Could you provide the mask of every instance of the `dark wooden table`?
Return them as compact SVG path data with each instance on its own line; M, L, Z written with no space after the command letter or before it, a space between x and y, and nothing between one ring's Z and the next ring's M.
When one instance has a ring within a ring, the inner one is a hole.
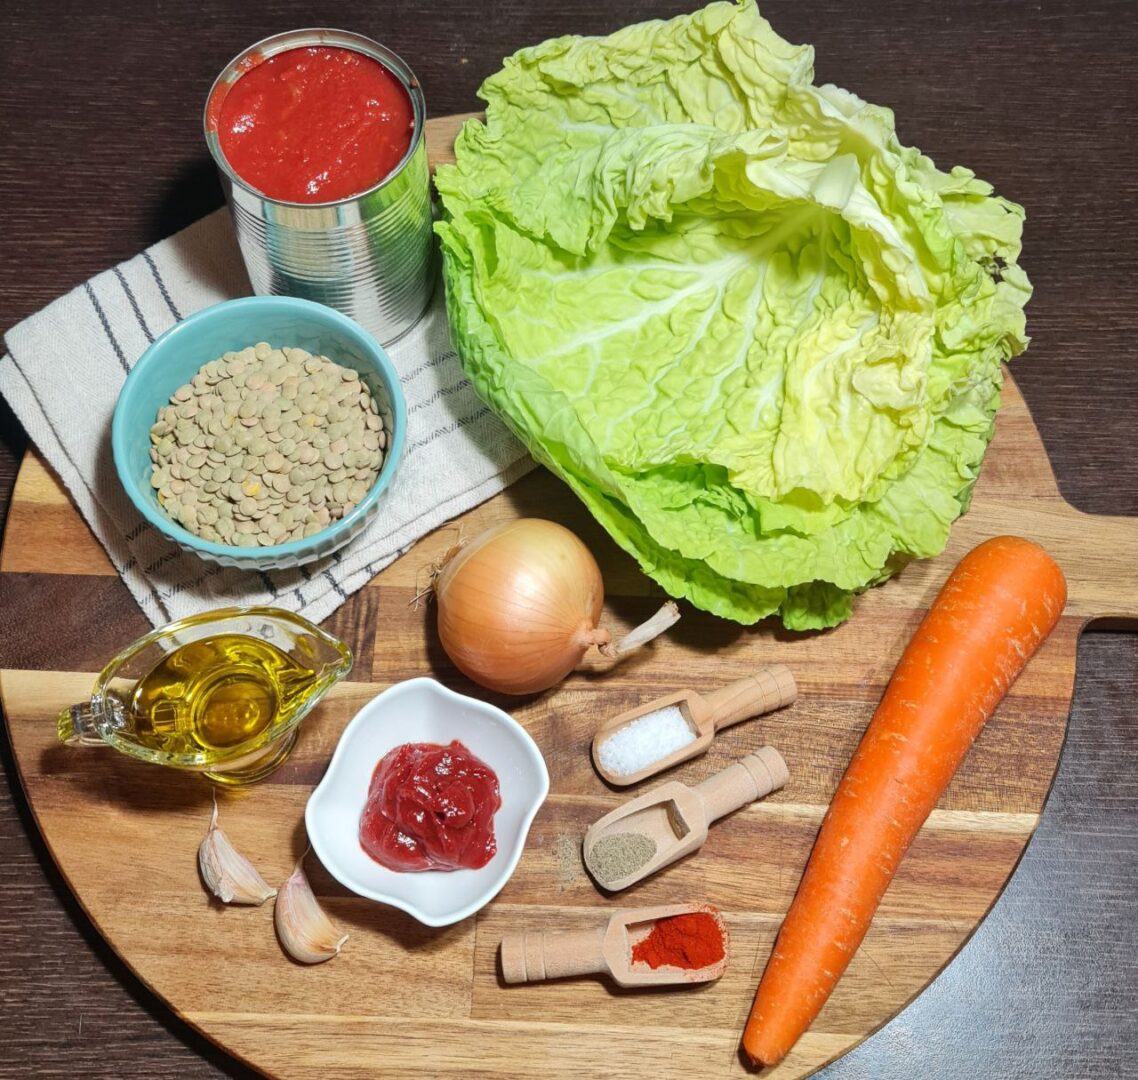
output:
M1132 137L1132 110L1138 99L1138 20L1132 0L1022 2L767 0L762 11L784 37L816 45L818 75L895 109L901 136L944 165L964 162L1028 209L1025 265L1037 289L1028 313L1034 344L1015 369L1067 497L1082 510L1138 515L1138 463L1133 446L1138 410L1138 141ZM200 137L200 106L215 72L240 48L270 33L299 26L338 25L381 39L410 61L423 83L432 115L472 110L478 84L512 50L562 32L601 33L642 18L673 15L690 7L672 0L520 2L394 0L388 3L209 0L191 5L124 2L96 7L43 0L7 9L0 36L0 328L6 329L73 286L220 205L221 195ZM1066 748L1043 821L1009 887L975 937L932 985L899 1017L824 1073L830 1078L1138 1076L1138 940L1133 899L1138 888L1138 637L1109 627L1085 636ZM0 741L6 784L0 784L0 1078L57 1075L140 1080L254 1075L191 1032L129 974L91 928L42 846L19 787L6 738ZM0 666L21 666L50 653L68 621L57 597L43 595L16 605L0 601L9 646ZM0 518L6 509L26 437L0 402ZM105 602L121 610L133 602L118 584ZM139 897L139 918L161 918Z

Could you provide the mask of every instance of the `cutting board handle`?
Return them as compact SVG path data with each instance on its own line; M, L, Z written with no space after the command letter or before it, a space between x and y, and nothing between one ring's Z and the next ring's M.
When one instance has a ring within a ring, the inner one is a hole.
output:
M1084 513L1063 502L1061 513L1037 516L1045 518L1034 523L1036 527L1023 535L1033 536L1048 549L1063 570L1068 582L1068 613L1085 617L1087 621L1108 620L1130 627L1138 624L1138 517L1110 516Z
M1107 619L1129 627L1138 623L1138 518L1084 513L1074 508L1057 493L1049 498L1004 496L977 502L955 527L971 526L971 532L981 538L1012 533L1038 542L1049 552L1064 572L1069 589L1065 616L1090 621Z
M1138 517L1126 517L1085 514L1071 509L1080 527L1081 549L1072 560L1080 575L1071 588L1072 594L1078 594L1093 610L1090 618L1116 621L1138 627Z

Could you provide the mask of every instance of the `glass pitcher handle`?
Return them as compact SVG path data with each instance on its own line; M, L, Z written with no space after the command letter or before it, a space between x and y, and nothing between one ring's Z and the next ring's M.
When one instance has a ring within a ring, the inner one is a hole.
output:
M103 727L121 727L123 723L122 706L115 698L106 699L92 698L87 701L73 705L60 711L57 722L57 734L60 742L69 745L103 745L105 741L101 733ZM107 726L106 717L108 707L111 713L111 724Z

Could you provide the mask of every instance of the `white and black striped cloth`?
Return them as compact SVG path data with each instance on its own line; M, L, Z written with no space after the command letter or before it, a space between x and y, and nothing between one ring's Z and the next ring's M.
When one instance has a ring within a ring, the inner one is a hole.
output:
M405 457L379 514L365 533L330 558L300 569L259 573L223 568L180 550L142 520L117 481L110 452L111 419L118 392L129 368L154 338L184 316L221 300L247 294L249 286L226 211L220 210L79 287L9 331L4 340L9 354L0 361L0 390L43 455L68 487L73 499L149 619L155 625L221 606L265 604L283 607L319 622L428 531L499 492L534 465L522 446L478 398L463 373L448 337L441 285L425 318L388 351L400 375L409 411Z

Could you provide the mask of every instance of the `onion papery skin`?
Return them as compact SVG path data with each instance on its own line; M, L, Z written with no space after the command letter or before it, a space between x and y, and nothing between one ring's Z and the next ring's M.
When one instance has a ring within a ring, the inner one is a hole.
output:
M435 584L439 638L448 656L463 674L489 690L515 695L537 693L556 685L578 664L590 646L609 642L608 632L597 629L604 601L603 579L591 552L571 531L551 521L529 518L503 523L484 532L464 547L443 567Z

